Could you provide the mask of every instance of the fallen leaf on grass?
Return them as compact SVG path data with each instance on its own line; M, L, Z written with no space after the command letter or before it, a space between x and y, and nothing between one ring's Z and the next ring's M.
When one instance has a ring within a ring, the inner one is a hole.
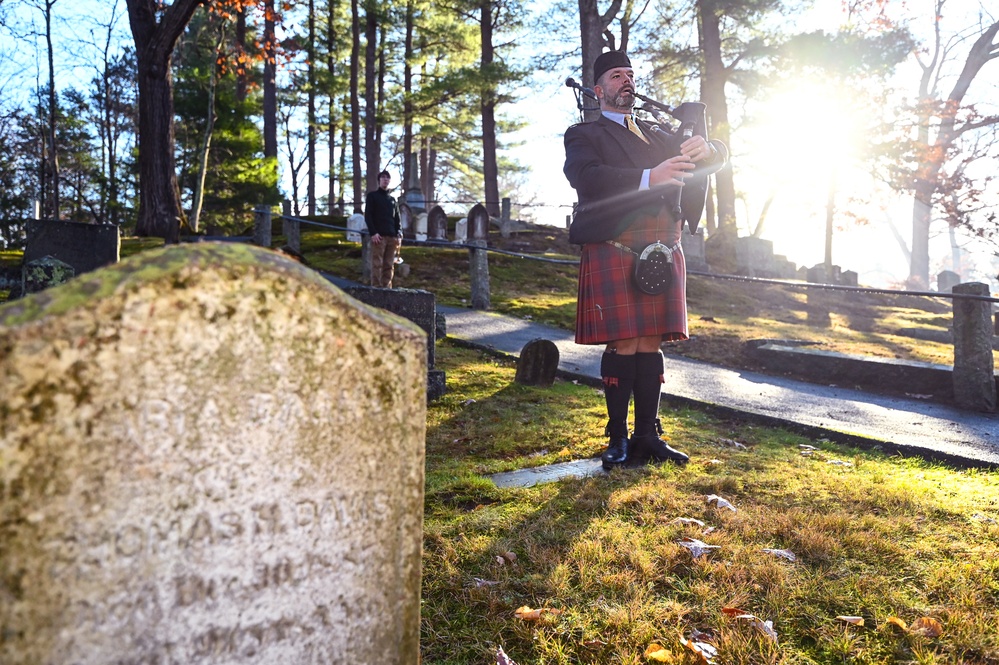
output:
M721 546L713 545L709 545L699 540L692 538L686 537L679 541L678 541L681 546L687 548L691 553L694 558L698 558L707 552L714 549L719 549Z
M598 639L594 639L581 642L581 645L586 648L598 648L607 645L607 642Z
M857 626L864 626L864 621L863 617L857 616L849 616L841 615L836 617L837 620L841 621Z
M942 624L937 620L931 617L923 617L913 622L909 628L909 633L926 637L938 637L942 635L943 631Z
M471 398L469 398L462 403L466 406L474 403L476 403L476 400Z
M803 450L799 453L803 456L811 456L813 455L815 451L813 450Z
M738 450L748 450L748 447L746 445L734 440L725 438L720 438L717 442L725 446L734 448Z
M498 647L496 655L496 665L517 665L514 661L507 656L502 648L503 647Z
M536 621L540 619L543 614L550 614L556 616L561 614L561 610L549 608L543 608L533 609L525 605L515 610L515 616L525 621Z
M711 495L706 495L705 499L708 504L715 503L718 508L728 508L733 512L737 512L737 510L732 503L721 497L712 493Z
M892 616L886 619L886 623L890 625L894 625L903 631L908 631L908 626L905 621L897 617Z
M681 644L698 656L699 662L703 663L707 665L711 665L718 652L717 647L707 642L699 641L692 639L687 639L682 636L680 638Z
M771 554L785 559L795 563L796 560L796 555L789 550L785 549L763 549L762 551L765 553Z
M834 459L832 460L828 460L827 463L831 465L851 467L854 466L852 462Z
M671 657L671 653L657 643L652 643L647 647L645 654L647 658L661 662L667 662Z
M817 449L816 447L808 444L799 444L799 448L804 451L816 451Z
M517 559L517 555L511 551L507 551L501 556L505 559L511 563L515 562Z
M464 437L460 437L453 440L453 444L469 442L471 439L471 437L466 436Z
M475 586L478 588L492 586L500 583L497 581L486 580L478 577L473 577L473 581L475 582Z
M778 635L773 626L772 620L762 620L754 615L748 614L743 614L733 617L737 620L746 621L758 631L775 643L778 641Z
M706 461L705 464L707 466L711 466L724 464L725 463L721 460L717 459L713 459Z
M674 519L671 523L678 524L686 526L691 525L695 525L701 527L705 526L704 522L694 518L679 517Z
M495 560L498 565L502 566L506 564L506 560L501 556L495 556Z
M737 608L725 606L721 610L724 615L731 617L748 614L744 610Z

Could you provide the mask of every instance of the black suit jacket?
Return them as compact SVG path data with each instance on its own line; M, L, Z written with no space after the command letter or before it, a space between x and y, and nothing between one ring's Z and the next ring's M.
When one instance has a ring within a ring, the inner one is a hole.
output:
M566 156L564 172L578 196L578 203L570 231L570 241L577 244L606 241L618 236L638 219L657 215L665 208L672 216L681 188L671 185L655 187L639 192L643 171L657 165L664 160L680 154L681 137L669 134L641 120L636 121L649 141L648 145L621 125L601 115L597 121L569 126L564 136ZM701 162L693 177L687 179L685 189L703 183L703 194L699 187L694 198L700 197L700 208L703 209L707 175L721 168L727 158L727 150L722 142L712 141L718 155L709 162ZM687 218L693 234L696 230L700 215L698 210L696 219Z

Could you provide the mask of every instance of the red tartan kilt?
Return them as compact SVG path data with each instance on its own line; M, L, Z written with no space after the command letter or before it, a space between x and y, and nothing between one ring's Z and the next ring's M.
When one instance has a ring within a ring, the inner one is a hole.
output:
M635 287L633 279L634 263L637 257L632 253L607 243L594 243L583 246L580 264L575 342L579 344L598 344L645 336L660 335L664 341L688 339L688 331L685 292L686 268L682 249L673 252L673 279L671 287L666 293L656 296L645 294ZM655 228L629 230L617 241L638 250L657 240L658 233Z

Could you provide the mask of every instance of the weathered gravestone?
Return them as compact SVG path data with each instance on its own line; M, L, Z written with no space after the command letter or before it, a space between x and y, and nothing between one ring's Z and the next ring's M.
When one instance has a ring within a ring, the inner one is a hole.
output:
M699 230L697 234L691 234L685 225L681 235L681 243L686 266L688 270L705 272L710 270L706 260L705 247L705 242L703 229Z
M948 270L944 270L937 274L937 290L941 293L950 293L953 287L961 283L961 277L958 273Z
M427 213L428 236L430 240L447 240L448 222L447 216L444 210L439 206L435 206Z
M423 497L426 359L425 334L411 323L351 299L310 270L274 252L246 246L207 243L150 252L0 308L0 544L0 662L9 665L35 663L164 663L418 663Z
M414 231L414 236L417 241L422 242L427 240L427 213L418 213L414 219L414 223L413 227Z
M771 278L775 276L773 242L765 239L752 237L739 237L736 241L737 274L753 277Z
M347 242L353 242L358 243L362 242L362 236L367 230L365 219L363 214L355 213L348 217L347 222L348 231L346 237Z
M400 230L404 238L413 238L413 210L407 203L399 203L398 207L400 216Z
M559 353L557 346L552 341L540 338L529 341L523 348L518 359L515 376L515 382L526 385L547 387L553 385L558 367Z
M463 244L468 240L468 222L467 218L462 218L456 222L454 243Z
M76 275L118 262L120 254L120 233L117 225L103 225L51 220L28 220L26 227L26 241L23 262L27 263L47 256L51 256L72 266Z
M472 309L489 310L491 303L488 264L488 255L486 250L490 219L488 213L482 204L477 204L469 210L467 218L472 238L466 243L474 246L469 248L470 266L470 293Z

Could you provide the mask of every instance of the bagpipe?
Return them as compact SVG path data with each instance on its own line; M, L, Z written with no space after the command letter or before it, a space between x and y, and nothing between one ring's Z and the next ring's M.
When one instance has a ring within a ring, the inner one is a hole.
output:
M649 113L656 121L652 126L652 132L681 141L699 135L708 142L706 115L706 104L699 102L683 102L674 107L655 100L636 92L635 97L645 103L634 110ZM677 199L673 206L673 214L686 223L692 234L696 233L705 206L710 174L718 168L699 169L692 172L678 191ZM599 110L599 106L585 106L584 97L596 101L597 97L592 89L582 86L569 76L565 81L566 86L573 89L580 112ZM720 141L710 141L715 150L720 152L724 162L727 157L727 149ZM674 124L665 114L672 116L678 122Z

